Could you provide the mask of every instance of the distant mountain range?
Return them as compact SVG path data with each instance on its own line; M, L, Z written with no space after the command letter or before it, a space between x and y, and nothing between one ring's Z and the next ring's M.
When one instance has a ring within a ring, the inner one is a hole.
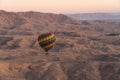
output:
M71 17L72 17L83 20L120 20L120 13L77 13L75 14L66 14Z

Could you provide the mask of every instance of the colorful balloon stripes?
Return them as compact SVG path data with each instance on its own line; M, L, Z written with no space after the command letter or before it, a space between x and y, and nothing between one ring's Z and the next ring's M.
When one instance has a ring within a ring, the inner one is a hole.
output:
M47 53L48 51L49 50L54 46L55 42L56 39L54 34L52 33L47 33L39 35L38 40L39 45L40 45Z

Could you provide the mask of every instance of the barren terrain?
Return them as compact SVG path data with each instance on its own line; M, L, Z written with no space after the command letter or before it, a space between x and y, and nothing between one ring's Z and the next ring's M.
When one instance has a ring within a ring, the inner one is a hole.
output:
M111 22L96 20L92 21L84 20L77 20L69 17L62 14L53 14L49 13L31 12L33 11L27 12L8 12L1 10L0 13L0 80L120 80L120 23L118 22ZM38 35L46 32L53 32L56 36L56 43L54 47L50 50L48 55L46 56L44 51L39 45L37 41Z

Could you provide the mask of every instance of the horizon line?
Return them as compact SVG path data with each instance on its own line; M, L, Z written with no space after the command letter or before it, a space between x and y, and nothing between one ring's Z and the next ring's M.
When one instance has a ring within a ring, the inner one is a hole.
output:
M65 13L63 12L59 13L53 12L46 12L33 10L29 10L17 11L6 10L0 9L0 11L11 12L19 13L20 12L36 12L43 13L47 13L60 14L76 14L89 13L120 13L120 11L94 11L92 12L93 11L88 12L90 11L86 12L69 12Z

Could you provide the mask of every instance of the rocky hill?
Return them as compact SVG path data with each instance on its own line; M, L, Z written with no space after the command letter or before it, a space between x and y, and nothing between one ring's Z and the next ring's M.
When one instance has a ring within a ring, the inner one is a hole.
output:
M0 80L120 80L120 23L118 22L113 22L96 20L92 21L84 20L77 20L69 17L62 14L42 13L38 12L31 12L33 11L27 12L8 12L1 10L0 13ZM53 32L56 36L56 43L54 47L50 50L48 55L46 56L44 51L39 45L37 41L38 35L46 32Z

